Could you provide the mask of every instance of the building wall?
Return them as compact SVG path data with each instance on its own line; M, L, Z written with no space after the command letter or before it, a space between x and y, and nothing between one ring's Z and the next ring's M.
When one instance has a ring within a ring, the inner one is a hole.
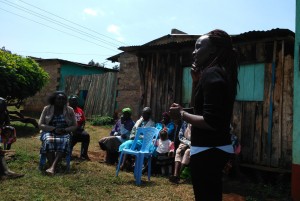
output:
M130 107L132 110L132 118L135 122L136 121L140 115L141 108L140 103L141 99L140 90L140 81L137 57L133 55L128 53L125 53L120 56L119 60L120 64L120 70L118 74L117 83L116 101L115 108L115 112L119 114L121 114L121 110L126 107Z
M60 90L64 90L65 88L65 83L66 85L65 78L67 76L80 76L85 75L102 74L106 72L101 68L95 68L85 67L78 65L70 63L65 63L67 64L63 64L62 63L60 72L61 78L59 84L59 88Z
M60 72L60 65L57 60L53 61L39 61L40 66L49 74L49 80L47 84L43 87L41 91L36 93L36 95L27 99L26 100L24 106L24 112L37 113L41 113L44 106L47 105L47 98L48 96L59 88Z
M117 73L115 72L105 72L107 73L99 74L88 75L78 76L68 76L64 79L66 79L66 86L65 91L68 95L73 94L79 95L79 91L86 91L86 98L84 102L84 111L87 118L93 118L94 115L109 116L113 116L114 112L114 108L116 87Z

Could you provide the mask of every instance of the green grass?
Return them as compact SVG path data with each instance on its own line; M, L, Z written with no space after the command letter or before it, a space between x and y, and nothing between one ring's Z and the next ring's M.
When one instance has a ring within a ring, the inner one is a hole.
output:
M23 178L12 180L7 180L1 181L0 190L1 194L0 196L6 200L35 200L39 201L48 200L128 200L136 199L149 200L183 200L184 197L187 201L193 199L192 189L190 184L184 184L179 186L171 185L165 177L151 177L151 182L147 181L146 175L142 179L142 185L139 187L135 185L133 174L130 172L120 172L118 177L115 176L115 167L104 164L99 162L103 154L98 145L98 140L103 137L108 135L111 129L108 127L97 127L87 124L86 128L91 136L91 142L89 150L92 161L71 161L71 173L58 173L52 177L44 175L38 170L40 142L39 139L39 131L29 125L18 123L14 124L17 130L17 142L12 145L12 150L15 150L15 155L8 163L10 169L16 172L26 174ZM80 148L80 144L75 146L73 155L77 154Z
M61 172L52 177L45 175L38 170L40 141L39 138L39 131L29 124L17 123L13 123L17 131L17 141L11 147L15 151L15 155L8 162L9 168L16 172L26 174L23 178L12 180L6 180L0 181L0 200L30 200L40 201L57 200L105 200L109 201L132 200L144 200L142 201L153 200L194 200L192 186L189 182L178 185L174 185L169 182L167 178L158 176L152 176L149 182L144 174L141 186L136 186L132 172L127 172L121 171L118 178L115 175L115 166L109 166L100 162L104 156L104 152L100 150L98 143L99 139L108 135L112 127L105 126L101 127L97 126L93 126L88 122L85 129L91 134L91 141L89 149L89 155L93 161L84 161L72 160L70 173ZM278 189L268 185L259 185L245 182L242 184L237 182L236 185L245 185L244 192L240 192L232 190L231 192L245 196L245 200L262 200L261 198L271 197L275 200L284 200L287 195L280 195ZM73 156L78 156L80 148L80 143L74 147ZM224 185L230 185L234 183L228 183Z

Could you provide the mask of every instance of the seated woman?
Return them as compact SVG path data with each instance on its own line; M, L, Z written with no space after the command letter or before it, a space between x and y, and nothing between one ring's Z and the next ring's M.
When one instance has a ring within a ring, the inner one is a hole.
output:
M175 130L175 125L173 121L171 121L170 116L168 112L164 112L162 115L162 119L160 123L157 123L155 127L160 130L164 128L166 129L168 135L168 139L174 142Z
M150 107L145 107L142 112L142 116L140 118L135 124L132 129L130 137L130 140L126 140L128 141L122 143L119 147L119 152L121 152L124 148L129 149L130 149L133 143L133 140L138 127L155 127L155 123L156 122L152 121L151 116L152 112ZM137 141L136 148L136 150L140 150L140 149L142 145L142 137L141 139ZM120 169L122 170L124 167L125 162L127 159L127 155L125 154L123 158L122 165L121 163Z
M4 146L4 150L10 150L11 146L11 144L15 142L16 140L16 131L14 127L10 126L10 122L9 113L7 109L7 104L5 99L1 97L0 98L0 134L1 142L2 142Z
M42 112L41 116L39 120L39 126L42 131L40 139L42 142L41 150L41 154L46 154L47 159L51 167L47 169L46 172L51 175L55 174L56 166L60 160L64 153L69 155L70 147L70 133L77 129L77 124L74 111L71 107L67 106L67 97L65 93L61 91L57 91L50 95L48 99L49 105L45 106Z
M84 128L86 119L85 115L83 111L79 106L78 108L78 97L75 95L73 95L69 97L69 106L73 108L77 122L77 128L75 132L73 132L72 141L72 149L73 151L73 147L78 143L76 142L81 142L81 148L80 155L80 159L85 160L89 160L88 151L88 149L90 141L90 136Z
M131 118L131 113L132 113L130 108L124 108L122 111L122 115L120 119L117 121L112 130L109 137L105 137L101 139L100 138L99 144L100 148L105 151L106 151L106 157L105 162L108 164L114 164L117 162L118 158L118 154L119 146L124 142L129 139L129 136L132 129L134 125L134 121Z

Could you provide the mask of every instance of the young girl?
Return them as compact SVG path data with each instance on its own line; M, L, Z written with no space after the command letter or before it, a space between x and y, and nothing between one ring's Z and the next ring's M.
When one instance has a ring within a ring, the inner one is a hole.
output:
M10 126L10 122L9 113L7 109L7 104L5 99L1 97L0 98L0 143L1 141L4 145L4 149L8 150L11 148L11 144L15 142L16 140L16 131L14 127Z
M155 155L157 156L156 166L157 165L161 166L161 171L162 175L166 175L166 167L167 169L168 167L168 171L167 173L170 174L172 173L172 165L174 153L174 142L168 139L168 135L167 128L166 130L165 128L161 130L159 134L159 138L156 143L156 144L157 147Z

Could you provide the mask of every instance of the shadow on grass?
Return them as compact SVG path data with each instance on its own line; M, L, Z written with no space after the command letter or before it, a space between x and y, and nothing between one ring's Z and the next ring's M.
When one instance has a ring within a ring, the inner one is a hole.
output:
M34 136L39 133L39 129L35 128L33 125L29 124L27 124L19 122L12 122L11 124L16 130L17 134L17 138L20 137L28 138Z

